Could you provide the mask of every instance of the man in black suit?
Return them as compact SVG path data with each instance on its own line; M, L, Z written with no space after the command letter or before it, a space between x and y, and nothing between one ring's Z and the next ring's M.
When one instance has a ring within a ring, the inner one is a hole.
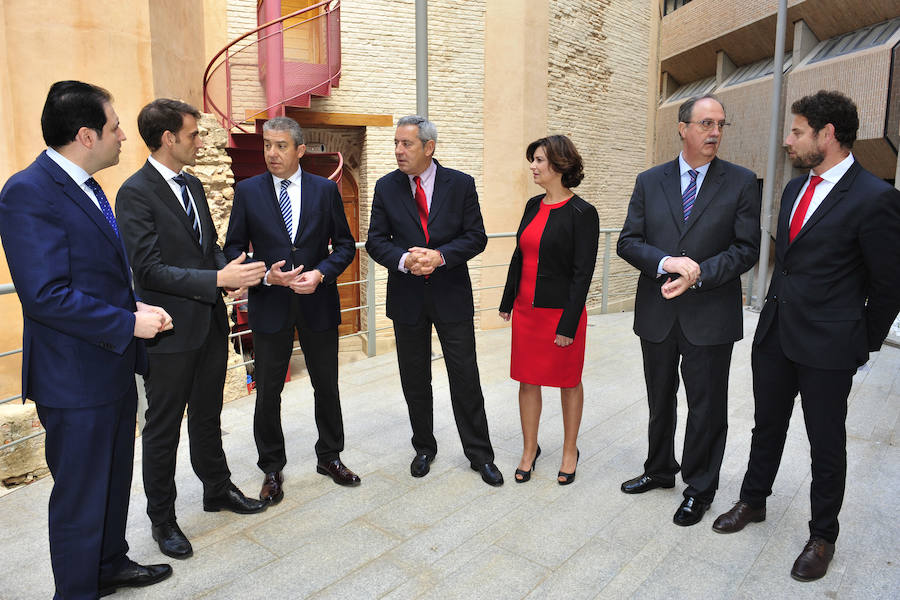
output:
M264 274L264 267L258 263L243 264L243 256L226 265L200 180L181 169L195 163L197 151L202 145L198 127L199 112L193 107L177 100L158 99L145 106L138 115L138 129L151 154L144 166L124 183L117 194L116 213L132 265L136 290L144 298L165 308L178 326L148 344L149 370L145 380L148 403L145 426L142 432L144 484L153 537L165 555L182 559L192 555L192 546L177 524L175 508L175 466L182 419L187 406L191 461L195 472L203 484L203 504L206 511L228 510L245 514L263 511L267 505L259 500L246 498L232 482L222 446L220 422L227 357L228 323L221 291L257 284Z
M794 401L799 391L810 447L812 468L810 537L790 572L796 580L808 581L824 577L835 549L846 476L846 430L847 401L854 373L882 344L900 308L900 192L861 167L850 152L858 130L857 108L850 99L840 93L821 91L792 104L793 121L784 145L794 167L810 171L790 181L784 190L778 222L774 271L753 342L752 359L755 418L748 468L744 478L739 503L715 520L713 530L723 533L739 532L747 523L764 521L767 503L780 463Z
M633 494L673 486L679 469L687 486L673 522L685 527L698 523L714 498L726 442L728 377L733 343L743 337L741 274L750 269L758 258L760 235L760 195L755 174L746 169L715 157L726 122L725 108L714 96L689 99L680 106L678 130L683 143L680 157L638 175L616 251L640 271L635 304L634 332L640 337L649 405L648 454L642 475L621 484L622 492ZM688 415L681 466L674 455L679 359L688 403Z
M408 407L413 434L412 441L416 454L411 464L411 476L421 477L427 474L437 451L437 444L433 434L433 398L431 384L431 348L432 324L437 331L447 367L453 411L466 457L485 482L495 486L503 485L502 475L494 464L476 358L474 331L474 308L471 284L466 262L484 250L487 241L473 178L461 172L445 168L433 159L437 134L433 123L419 116L407 116L398 121L394 142L398 169L380 178L376 184L366 249L373 259L388 269L387 316L393 320L401 382Z
M148 586L163 580L172 574L170 565L140 565L127 558L126 526L132 477L135 424L137 404L135 372L146 373L147 359L144 341L172 328L172 319L163 309L139 301L132 288L130 266L108 198L92 175L118 162L124 135L107 90L78 81L59 81L51 86L41 115L41 128L47 147L28 168L10 177L0 193L0 237L23 313L22 397L33 400L46 433L44 453L54 482L49 502L49 549L55 584L55 599L92 599L115 592L118 587Z
M258 466L265 474L259 498L277 503L284 497L282 468L287 464L281 418L281 395L290 359L296 330L314 391L316 421L319 437L315 446L318 472L331 477L336 484L352 486L360 484L360 478L342 463L339 455L345 444L338 386L338 330L340 311L337 278L347 267L355 256L355 241L349 229L338 187L333 181L303 171L298 164L306 149L301 127L291 118L277 117L265 122L263 134L265 159L268 171L237 184L224 252L231 260L252 249L254 260L262 260L268 269L261 284L249 289L249 323L253 333L257 380L257 391L254 430L259 455Z

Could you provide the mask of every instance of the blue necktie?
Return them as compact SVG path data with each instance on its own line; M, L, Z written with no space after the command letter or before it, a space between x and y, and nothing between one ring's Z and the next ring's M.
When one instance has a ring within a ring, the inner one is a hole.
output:
M187 188L187 182L185 174L181 173L174 177L173 176L173 181L180 186L182 203L188 217L192 224L193 232L199 244L202 241L200 229L199 220L193 208Z
M684 192L682 198L684 221L687 221L691 213L696 195L696 179L698 175L698 171L690 170L688 172L691 180Z
M292 225L292 217L291 202L287 190L291 183L289 180L282 180L281 185L281 189L279 195L279 200L280 208L289 237L293 240Z
M91 177L86 180L85 184L92 190L99 204L101 211L115 233L118 238L119 236L119 232L116 220L107 198L99 184Z

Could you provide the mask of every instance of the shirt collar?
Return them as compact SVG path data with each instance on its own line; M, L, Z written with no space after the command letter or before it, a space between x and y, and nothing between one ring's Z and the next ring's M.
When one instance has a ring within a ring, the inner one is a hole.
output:
M436 172L436 162L432 159L428 167L420 174L418 176L421 180L423 186L434 179ZM408 175L411 184L415 185L414 179L417 175Z
M157 160L156 160L152 155L148 157L148 161L160 174L167 182L180 174L175 172Z
M293 184L299 184L302 174L302 169L298 166L297 170L294 174L287 178L283 179L278 177L271 173L274 184L276 189L280 188L281 182L285 180L289 181Z
M820 175L821 178L831 184L836 184L846 173L850 168L855 160L853 154L849 153L847 157ZM815 175L811 169L808 175L808 179Z
M79 187L83 186L87 180L92 176L81 167L70 160L49 146L46 151L47 156L52 160L70 176Z
M711 161L695 169L692 168L685 160L683 156L683 152L681 152L678 157L680 169L680 175L683 176L690 170L694 170L698 172L701 176L705 176L705 175L709 168Z

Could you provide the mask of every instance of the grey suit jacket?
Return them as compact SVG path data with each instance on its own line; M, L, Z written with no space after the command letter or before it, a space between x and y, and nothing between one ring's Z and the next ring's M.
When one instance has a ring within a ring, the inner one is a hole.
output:
M651 343L664 340L677 320L688 340L694 345L715 345L733 342L743 338L741 275L752 267L758 259L760 235L760 195L755 173L716 157L711 163L687 223L683 217L678 159L652 168L638 175L617 246L617 254L641 271L635 303L634 332ZM667 277L656 275L659 262L666 255L690 257L700 265L702 285L670 300L663 299L659 289Z

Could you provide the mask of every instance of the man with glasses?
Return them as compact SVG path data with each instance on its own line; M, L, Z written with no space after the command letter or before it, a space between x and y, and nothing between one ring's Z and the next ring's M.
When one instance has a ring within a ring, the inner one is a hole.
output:
M640 271L635 302L634 332L640 337L649 407L648 452L642 474L621 484L623 493L638 494L657 488L673 488L679 469L686 484L684 499L673 517L674 524L687 527L700 521L714 498L726 441L728 376L733 343L743 337L741 274L750 269L758 259L760 235L760 197L756 176L751 171L716 157L726 123L725 109L716 97L710 95L689 99L680 106L678 129L683 149L676 159L650 169L637 178L617 247L618 254ZM688 414L681 465L674 453L679 360L688 403Z

